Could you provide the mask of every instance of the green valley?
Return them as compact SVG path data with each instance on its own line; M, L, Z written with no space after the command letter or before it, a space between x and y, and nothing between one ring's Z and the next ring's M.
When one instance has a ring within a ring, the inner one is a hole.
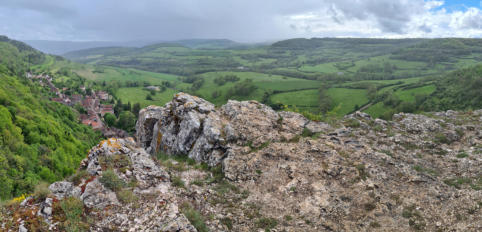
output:
M83 63L76 73L91 80L144 81L156 86L163 81L169 81L170 85L167 90L148 97L151 91L138 87L134 89L121 87L116 95L126 102L139 102L144 106L150 104L163 105L173 92L183 91L200 96L218 105L224 104L228 98L242 100L257 100L277 108L291 109L296 111L316 114L329 112L339 117L361 108L375 117L389 118L391 114L402 110L413 111L428 109L415 104L416 95L423 95L424 100L435 91L435 85L443 76L452 71L478 65L482 60L482 41L478 39L354 39L314 38L312 39L294 39L277 42L270 45L264 45L232 47L207 47L202 48L184 45L180 43L161 43L138 48L111 47L70 52L64 55L69 59ZM232 89L242 88L245 79L250 79L250 90L242 94L233 94ZM216 84L214 79L233 74L239 81ZM389 97L396 98L395 104L380 104L380 99ZM103 69L103 73L94 73L93 69ZM326 93L320 94L321 89L326 89ZM328 103L328 108L319 107Z

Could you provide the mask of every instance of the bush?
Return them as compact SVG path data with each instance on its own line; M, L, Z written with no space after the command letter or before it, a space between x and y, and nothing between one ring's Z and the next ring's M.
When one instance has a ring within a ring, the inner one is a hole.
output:
M171 181L173 186L183 188L185 188L185 184L183 180L179 177L177 176L171 176Z
M116 195L120 202L128 204L134 202L138 200L138 197L130 190L128 189L124 189L117 192L116 191Z
M434 137L434 142L438 143L438 144L442 143L447 144L450 142L446 136L445 134L441 133L437 133Z
M34 195L35 196L37 201L44 201L48 196L51 192L49 188L47 187L49 187L48 183L44 182L42 182L35 186Z
M109 169L110 170L107 170L102 173L102 177L99 180L105 187L112 190L113 191L118 191L122 189L126 184L126 183L117 176L113 170Z
M245 79L245 80L236 84L231 88L227 91L226 98L229 98L235 96L247 96L257 89L257 86L254 84L252 79Z
M225 217L220 220L222 224L226 225L229 230L232 230L233 226L232 223L233 223L231 218L227 217Z
M310 137L314 135L314 133L307 128L304 128L302 132L302 136L305 137Z
M62 200L60 203L61 208L64 213L66 218L65 225L65 230L68 231L87 231L89 226L82 222L83 206L84 208L83 202L79 199L74 197L70 197Z
M110 113L106 113L104 116L104 120L109 127L110 127L114 126L117 120L117 119L114 115Z
M272 218L261 218L257 220L256 223L255 223L258 228L262 228L266 230L270 230L274 228L278 223L278 221L276 219Z
M464 152L460 153L455 156L458 158L464 158L468 157L468 154Z
M204 219L200 212L199 212L195 209L189 203L185 203L181 205L181 211L187 218L194 227L200 232L208 232L209 230L204 221Z
M83 179L89 176L88 172L85 170L79 170L73 175L69 178L69 182L70 181L75 185L79 185Z

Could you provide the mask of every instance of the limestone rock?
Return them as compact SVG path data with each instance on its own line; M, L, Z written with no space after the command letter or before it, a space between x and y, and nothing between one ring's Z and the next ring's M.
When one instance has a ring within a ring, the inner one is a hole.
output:
M288 140L302 133L306 127L315 133L325 130L330 127L326 124L309 121L299 113L289 112L282 112L278 113L267 106L254 101L238 101L230 100L216 111L214 105L200 98L183 93L178 93L171 102L167 103L164 107L149 107L142 111L137 125L138 129L137 138L139 144L152 154L163 152L173 155L187 155L197 161L208 163L211 167L219 164L233 147L249 145L254 147L258 147L271 142ZM159 119L155 124L151 121L155 119ZM152 137L151 142L145 140Z
M31 228L32 216L37 215L49 225L48 230L57 231L62 229L56 213L58 200L68 196L78 196L85 205L84 216L91 220L89 231L196 231L202 222L191 223L188 218L203 218L206 229L213 231L355 231L479 231L482 226L481 202L482 152L482 110L467 112L445 111L421 115L401 113L395 115L392 121L374 119L362 112L356 112L329 124L311 121L294 112L277 112L255 101L231 101L217 109L208 101L179 92L165 107L149 107L140 113L136 143L133 139L108 139L92 148L80 168L89 174L74 183L68 181L56 182L49 187L53 193L44 201L37 201L35 196L28 197L19 205L17 211L0 218L0 230L15 231ZM159 151L172 155L182 154L213 166L222 164L222 174L219 166L208 170L204 166L181 160L156 160L150 155ZM125 182L121 190L112 191L104 178L109 177Z

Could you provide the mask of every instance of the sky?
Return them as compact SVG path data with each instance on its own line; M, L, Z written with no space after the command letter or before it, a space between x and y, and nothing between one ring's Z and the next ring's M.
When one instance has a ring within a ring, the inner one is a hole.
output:
M448 0L444 1L432 0L173 0L11 0L0 0L0 35L6 35L12 38L22 40L104 41L128 41L171 40L197 38L217 38L229 39L241 42L260 42L303 37L367 37L371 38L456 37L482 38L482 0Z

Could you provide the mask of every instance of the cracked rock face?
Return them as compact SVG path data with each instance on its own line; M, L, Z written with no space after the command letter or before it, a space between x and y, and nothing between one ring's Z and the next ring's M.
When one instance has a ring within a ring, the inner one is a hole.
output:
M214 105L200 98L183 93L178 93L171 102L167 103L164 107L157 107L151 106L141 111L139 120L136 126L138 144L142 146L152 154L162 152L174 155L185 154L197 161L206 163L212 166L219 164L236 147L248 145L256 147L272 142L289 140L301 134L306 127L314 132L320 132L330 128L327 124L310 121L298 113L290 112L276 112L269 107L254 101L240 101L231 100L217 110ZM154 119L158 119L157 123L152 123ZM151 137L151 142L147 141Z
M141 231L196 231L184 215L179 212L176 197L170 190L170 176L159 164L155 162L143 148L138 147L132 138L122 139L111 138L101 142L90 150L88 157L81 164L81 168L87 172L88 176L83 178L77 186L73 182L63 181L52 183L49 188L57 201L67 197L75 197L80 199L85 207L99 210L95 216L98 220L89 230L94 231L102 231L115 229ZM143 201L126 203L121 202L116 192L103 182L103 174L108 170L112 170L117 177L125 183L135 183L135 187L123 186ZM51 203L52 199L48 198L39 212L46 218L47 222L51 222L49 218L52 213ZM158 196L155 198L143 196ZM55 224L50 226L55 230ZM146 211L151 212L146 215Z

